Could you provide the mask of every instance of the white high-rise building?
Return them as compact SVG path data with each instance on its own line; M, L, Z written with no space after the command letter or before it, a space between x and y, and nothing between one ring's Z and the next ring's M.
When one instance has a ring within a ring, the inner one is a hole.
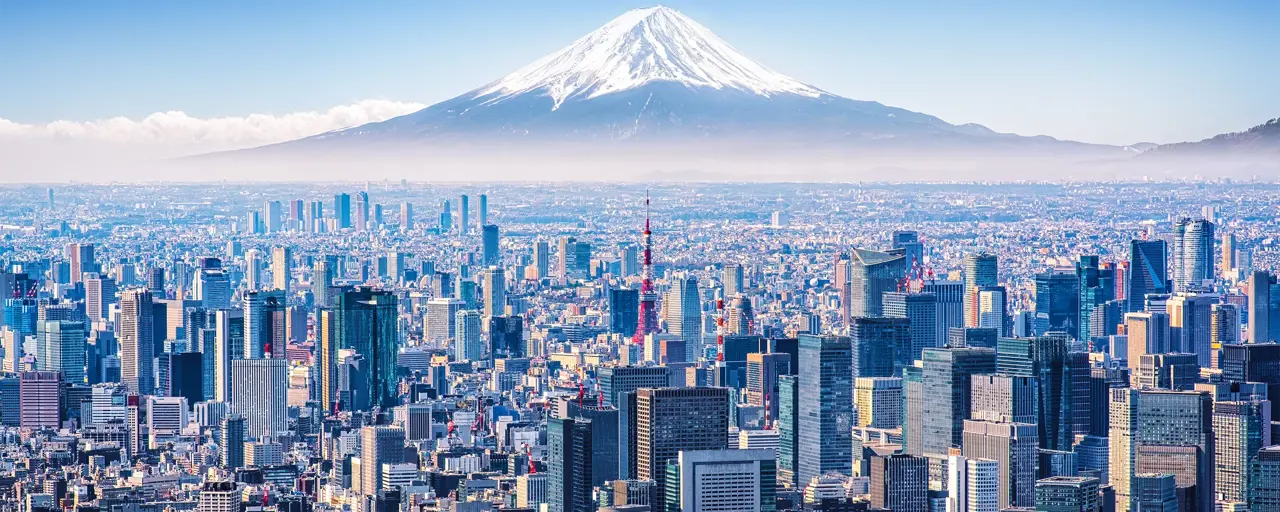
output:
M857 409L857 426L891 429L901 427L903 420L902 408L903 386L902 378L890 377L860 377L855 379L854 396L855 405Z
M774 450L707 450L679 452L680 480L678 487L680 494L680 510L693 512L698 511L757 511L763 509L763 504L774 499L772 485L763 485L764 466L773 464L776 456Z
M948 457L948 483L947 488L948 494L946 512L996 512L1000 509L998 505L999 479L999 465L996 461L988 459L970 459L956 454Z
M664 301L665 318L669 333L680 337L685 343L686 361L696 361L702 346L702 316L697 277L690 275L680 275L673 279Z
M287 375L289 366L285 359L238 359L232 361L232 396L231 405L234 412L243 415L246 420L246 437L251 438L260 438L264 436L273 436L288 429Z
M1213 262L1215 253L1214 223L1204 219L1194 220L1183 218L1174 225L1173 244L1173 260L1169 272L1175 293L1204 288L1207 280L1211 286L1216 274Z
M465 302L459 299L447 298L435 298L428 301L425 326L427 343L441 346L456 336L456 319L458 312L464 308Z

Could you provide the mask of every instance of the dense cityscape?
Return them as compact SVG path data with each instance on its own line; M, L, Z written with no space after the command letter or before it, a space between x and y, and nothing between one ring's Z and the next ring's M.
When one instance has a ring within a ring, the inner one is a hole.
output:
M1280 184L1223 180L1190 182L894 184L890 183L430 183L401 180L354 183L202 183L11 185L0 188L0 298L0 512L312 512L546 511L553 512L893 511L897 512L1098 511L1280 512L1280 423L1268 398L1280 392Z

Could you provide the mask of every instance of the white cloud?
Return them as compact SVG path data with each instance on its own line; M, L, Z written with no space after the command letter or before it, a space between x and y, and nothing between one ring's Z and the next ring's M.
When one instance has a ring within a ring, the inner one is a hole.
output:
M181 111L156 112L140 120L119 117L90 121L57 121L45 124L21 124L0 117L0 140L33 139L92 142L126 146L169 147L208 151L240 148L291 140L333 130L384 120L426 108L424 104L371 99L334 107L324 112L296 112L282 115L252 114L242 117L194 118Z

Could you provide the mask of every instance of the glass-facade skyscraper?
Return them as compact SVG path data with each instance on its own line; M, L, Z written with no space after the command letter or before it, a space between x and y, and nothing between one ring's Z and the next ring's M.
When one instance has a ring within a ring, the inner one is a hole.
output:
M338 298L338 303L334 310L334 328L339 338L338 348L348 348L364 356L369 363L368 380L365 385L373 404L386 408L396 405L397 389L397 357L399 346L397 297L390 292L374 289L370 287L360 287L343 292Z
M852 350L850 338L837 336L800 334L799 338L798 407L798 448L796 478L802 486L815 477L831 472L852 476L852 438L850 434L854 422L853 409Z

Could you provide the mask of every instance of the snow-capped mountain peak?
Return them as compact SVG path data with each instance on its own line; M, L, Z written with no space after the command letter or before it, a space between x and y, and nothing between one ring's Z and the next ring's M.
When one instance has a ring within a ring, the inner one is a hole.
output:
M690 87L739 90L766 96L787 93L811 97L821 96L823 91L765 67L742 54L705 27L675 10L664 6L656 6L627 12L562 49L477 90L474 98L490 96L485 103L499 102L505 98L533 92L551 97L557 110L566 100L573 98L587 99L638 87L656 81L674 82Z

